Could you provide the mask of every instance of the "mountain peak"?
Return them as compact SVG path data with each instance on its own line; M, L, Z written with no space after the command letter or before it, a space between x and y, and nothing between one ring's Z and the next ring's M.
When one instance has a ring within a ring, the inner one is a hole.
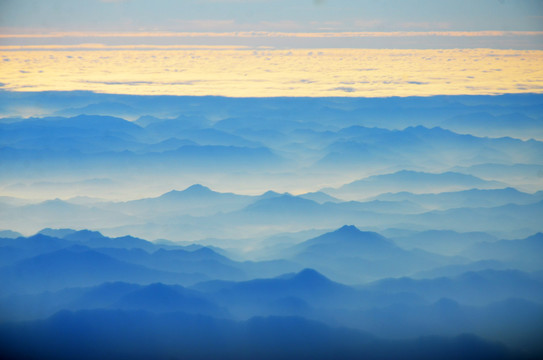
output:
M38 241L46 241L57 240L58 238L54 236L50 236L50 235L39 232L35 234L26 238L27 240Z
M201 257L206 259L217 258L222 258L223 256L219 254L209 247L204 246L200 248L191 252L189 251L193 256L197 257Z
M313 284L318 283L329 282L329 279L325 277L325 276L313 269L309 268L305 268L298 273L292 278L296 280L302 282L305 284Z
M535 234L530 236L523 240L529 241L538 242L543 242L543 233L541 232L539 232Z
M205 193L214 192L209 188L200 184L194 184L182 191L184 192L197 194L195 193Z
M243 211L261 211L267 213L279 213L283 215L287 212L303 212L308 213L312 211L320 210L320 205L314 201L295 196L288 193L284 193L273 197L262 197L257 201L247 206Z
M338 234L351 234L359 233L363 232L356 227L357 226L351 225L345 225L335 231L334 232Z
M79 230L72 233L69 233L62 238L64 239L79 242L81 243L88 242L95 240L100 240L106 238L104 235L97 231L93 231L85 229L81 230Z
M37 233L40 234L45 235L50 237L63 238L66 236L77 232L76 230L70 229L59 229L45 228L41 230Z
M361 243L359 242L368 243L386 243L390 245L389 241L384 237L376 232L366 231L362 231L353 225L345 225L335 231L323 235L320 237L332 239L343 241Z
M180 196L185 196L190 195L199 196L215 194L215 192L209 188L200 184L194 184L181 191L177 190L172 190L160 196L162 198L170 198L175 199Z
M394 244L380 234L373 232L362 231L352 225L346 225L337 230L326 233L317 237L295 245L295 249L304 256L313 256L318 253L325 257L332 256L345 256L349 257L358 256L382 256L398 250Z
M269 190L261 195L260 194L260 198L266 199L267 198L277 197L283 195L279 193L272 190Z

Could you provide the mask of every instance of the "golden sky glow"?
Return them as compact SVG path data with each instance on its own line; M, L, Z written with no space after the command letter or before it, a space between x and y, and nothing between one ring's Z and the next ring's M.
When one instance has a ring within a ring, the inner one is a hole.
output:
M153 50L141 50L145 45L114 47L97 44L74 45L70 51L54 50L16 50L12 47L0 49L0 80L4 89L13 91L86 90L108 93L172 95L217 95L239 97L268 96L358 96L370 97L393 96L425 96L443 94L499 94L504 93L543 92L543 51L472 49L430 50L320 49L274 50L247 50L235 48L162 47L152 46Z

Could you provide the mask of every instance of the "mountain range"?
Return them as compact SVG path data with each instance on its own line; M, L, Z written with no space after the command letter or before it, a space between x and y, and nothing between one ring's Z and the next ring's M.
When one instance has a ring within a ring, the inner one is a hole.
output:
M243 98L101 94L86 92L12 92L0 92L0 348L1 358L230 359L543 359L540 335L543 331L543 174L542 95L396 97L392 98Z

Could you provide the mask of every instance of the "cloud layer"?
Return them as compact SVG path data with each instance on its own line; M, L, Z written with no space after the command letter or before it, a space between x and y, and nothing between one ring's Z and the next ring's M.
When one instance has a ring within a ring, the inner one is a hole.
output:
M69 50L1 51L0 83L3 89L15 91L86 90L108 93L188 95L218 95L239 97L254 96L425 96L441 94L487 94L543 92L543 51L491 50L487 49L441 50L298 49L287 50L216 48L189 48L167 47L163 49L147 50L138 45L120 47L88 44L75 46Z

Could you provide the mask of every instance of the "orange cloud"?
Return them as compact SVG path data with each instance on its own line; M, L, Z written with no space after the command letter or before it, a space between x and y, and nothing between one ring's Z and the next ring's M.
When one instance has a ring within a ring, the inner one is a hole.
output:
M114 49L100 44L85 44L94 51L77 50L78 44L68 51L54 50L19 51L15 50L0 52L0 81L4 90L19 91L53 91L85 90L109 93L131 94L194 95L214 95L247 97L270 96L418 96L468 94L543 93L543 51L533 51L482 49L419 50L355 49L290 49L286 50L213 48L192 49L192 48L153 50L127 46L125 50Z

